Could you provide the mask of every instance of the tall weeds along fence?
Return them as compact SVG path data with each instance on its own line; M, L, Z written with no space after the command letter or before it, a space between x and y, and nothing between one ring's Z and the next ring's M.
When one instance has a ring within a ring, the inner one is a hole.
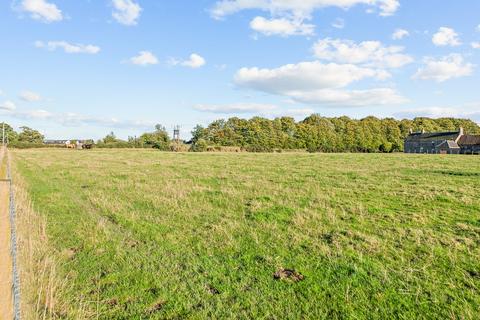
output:
M18 265L17 248L16 216L14 193L12 179L9 153L6 147L3 145L0 149L0 179L9 187L9 207L10 233L11 237L10 240L10 251L12 259L12 274L13 318L15 320L20 320L20 286Z

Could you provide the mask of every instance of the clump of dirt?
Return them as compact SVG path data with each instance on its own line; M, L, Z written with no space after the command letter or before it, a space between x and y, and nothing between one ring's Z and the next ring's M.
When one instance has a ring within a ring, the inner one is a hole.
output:
M145 311L149 314L152 314L158 312L163 309L167 302L163 300L160 300L155 303L149 308Z
M73 259L76 253L76 250L73 248L68 248L63 251L63 253L68 260L69 260Z
M216 288L213 286L209 284L206 285L206 289L210 294L215 295L221 294L220 293L220 291Z
M106 303L108 306L113 307L118 305L118 300L114 298L109 300Z
M292 269L287 269L281 268L275 272L273 276L275 280L285 280L294 282L298 282L304 280L305 277L300 273Z

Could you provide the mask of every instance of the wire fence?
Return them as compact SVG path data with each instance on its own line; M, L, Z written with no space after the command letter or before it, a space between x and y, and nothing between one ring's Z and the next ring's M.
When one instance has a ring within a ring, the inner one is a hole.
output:
M16 221L16 213L15 206L14 189L12 181L11 168L11 162L9 152L5 147L4 154L7 158L7 179L9 183L9 211L10 215L11 235L11 251L13 266L12 283L14 315L14 320L20 320L21 316L20 311L20 283L18 266L17 261L17 244Z

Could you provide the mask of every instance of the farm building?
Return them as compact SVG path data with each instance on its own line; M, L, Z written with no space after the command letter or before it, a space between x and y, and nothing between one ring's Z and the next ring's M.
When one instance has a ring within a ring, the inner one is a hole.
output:
M478 135L463 135L459 140L458 144L461 148L461 153L464 154L480 154L480 136Z
M55 147L64 147L76 149L91 149L93 145L93 140L44 140L44 144L47 145Z
M44 144L49 145L62 145L66 144L68 140L44 140Z
M425 131L419 132L411 132L404 141L404 153L419 153L442 154L480 154L480 136L471 135L465 134L462 127L459 131L449 132L442 132L426 133Z

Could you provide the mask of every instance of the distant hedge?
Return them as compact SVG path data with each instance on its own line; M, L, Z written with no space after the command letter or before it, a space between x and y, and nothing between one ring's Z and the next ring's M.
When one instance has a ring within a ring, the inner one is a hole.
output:
M42 143L37 143L21 142L17 141L9 144L8 147L12 148L21 149L40 148L53 148L57 147L58 148L60 146L50 145L46 145Z

